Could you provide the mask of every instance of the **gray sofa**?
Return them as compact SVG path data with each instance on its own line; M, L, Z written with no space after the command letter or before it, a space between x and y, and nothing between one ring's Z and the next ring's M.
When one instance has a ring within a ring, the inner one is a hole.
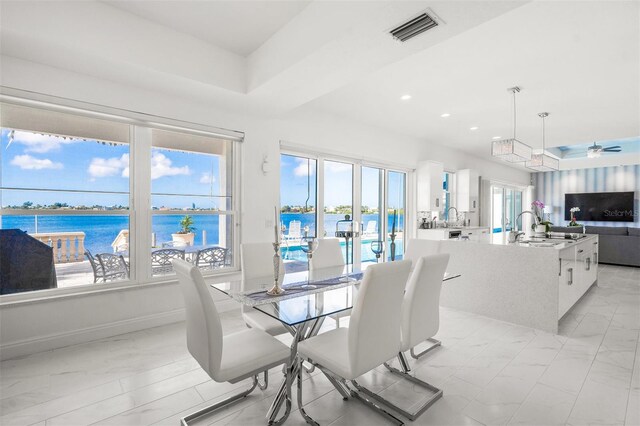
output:
M640 228L627 227L586 226L586 234L599 234L599 262L611 264L640 267ZM551 226L551 232L582 233L582 227L565 227Z

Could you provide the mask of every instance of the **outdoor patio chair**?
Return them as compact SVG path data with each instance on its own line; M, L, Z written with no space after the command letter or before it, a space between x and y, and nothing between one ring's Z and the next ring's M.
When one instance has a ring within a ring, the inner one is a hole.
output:
M103 277L103 281L122 279L129 279L129 268L123 256L109 253L96 254L96 258L97 258L101 267Z
M298 240L302 237L301 230L301 222L297 220L293 220L289 222L289 226L287 235L285 237L286 240Z
M219 247L214 247L198 250L195 260L195 265L202 269L215 269L224 267L229 265L228 257L229 251L227 248Z
M97 283L99 279L104 279L103 273L103 269L101 265L98 260L94 258L90 251L87 249L84 254L88 259L92 268L94 277L94 283Z
M185 259L185 251L176 249L160 249L152 252L151 259L152 271L152 275L167 274L173 272L173 267L171 261L174 259Z
M377 227L377 222L374 220L369 220L367 223L366 230L365 228L364 234L369 236L378 234Z

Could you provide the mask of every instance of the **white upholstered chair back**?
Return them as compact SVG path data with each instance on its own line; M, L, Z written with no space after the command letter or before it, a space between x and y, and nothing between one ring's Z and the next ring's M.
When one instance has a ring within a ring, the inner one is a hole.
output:
M432 255L440 253L440 242L435 240L415 239L409 239L407 242L407 246L405 254L403 259L412 261L412 270L416 267L418 260L420 257Z
M220 369L223 343L223 333L218 313L212 298L199 270L196 266L180 259L173 259L172 264L178 278L180 288L184 297L186 316L187 347L190 353L210 376L215 378Z
M439 302L442 283L449 259L449 254L437 254L418 258L416 265L407 284L402 307L402 350L405 351L434 336L439 328Z
M272 242L264 243L246 243L241 245L241 261L242 275L244 280L248 280L261 277L273 277L274 270L273 267L273 259L274 251ZM285 273L284 264L281 256L280 260L279 275L281 280Z
M401 317L400 312L405 288L409 274L411 263L407 261L398 261L373 265L369 266L366 270L353 307L348 332L348 347L350 367L356 377L380 365L384 362L396 356L400 350L401 342Z
M310 264L310 268L312 271L315 269L344 266L345 262L340 244L340 240L336 239L319 239L317 248L313 254Z

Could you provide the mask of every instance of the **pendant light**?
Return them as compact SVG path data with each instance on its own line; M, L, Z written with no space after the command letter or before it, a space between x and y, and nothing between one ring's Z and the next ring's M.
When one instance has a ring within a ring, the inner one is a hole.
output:
M525 166L530 169L541 172L550 171L555 171L559 170L559 160L556 158L548 154L545 150L545 119L550 114L547 112L542 112L537 115L542 118L542 153L533 154L531 160L526 162Z
M516 93L520 92L521 89L517 86L508 89L513 95L513 138L494 141L492 143L492 156L497 157L509 162L524 162L530 160L532 155L532 148L528 145L516 139Z

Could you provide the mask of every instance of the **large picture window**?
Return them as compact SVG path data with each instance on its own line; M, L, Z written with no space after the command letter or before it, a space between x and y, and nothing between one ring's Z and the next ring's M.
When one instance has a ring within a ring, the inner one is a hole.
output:
M198 128L193 130L169 124L147 125L147 116L140 120L73 108L19 100L1 104L0 161L0 294L5 295L60 288L114 284L125 285L148 281L156 276L172 274L170 259L178 257L196 264L207 273L215 273L235 267L234 243L238 233L234 192L234 146L238 137L225 138Z
M232 141L161 130L154 130L152 134L151 168L152 220L151 269L154 276L172 273L170 260L177 257L189 260L206 271L233 267L234 216L232 210Z

